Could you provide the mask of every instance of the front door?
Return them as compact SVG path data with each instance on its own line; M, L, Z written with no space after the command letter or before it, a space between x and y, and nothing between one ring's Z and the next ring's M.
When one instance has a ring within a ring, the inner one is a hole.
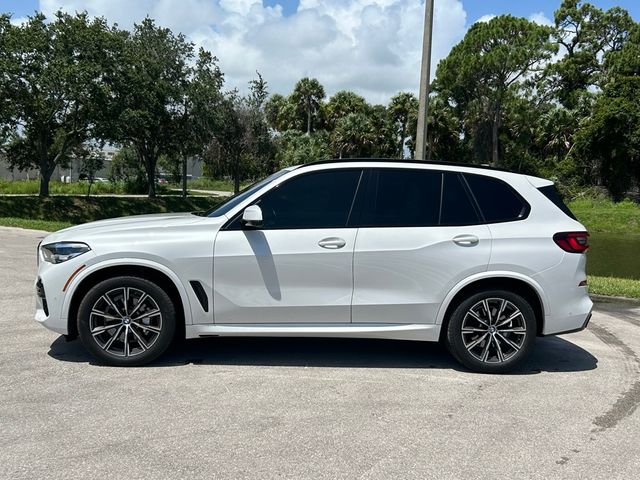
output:
M362 170L337 168L300 174L271 189L255 202L262 210L264 221L260 228L248 228L243 225L240 214L217 235L214 248L214 320L216 324L349 323L353 282L352 267L356 228L348 226Z

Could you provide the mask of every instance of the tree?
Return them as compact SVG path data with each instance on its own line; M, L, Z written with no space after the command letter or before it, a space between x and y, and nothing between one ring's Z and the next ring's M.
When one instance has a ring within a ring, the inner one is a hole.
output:
M314 161L330 158L331 154L330 141L327 132L317 132L313 135L307 135L295 130L288 130L275 138L275 158L279 168L305 164Z
M95 175L104 165L104 157L101 151L93 146L85 147L83 146L76 151L76 158L80 159L80 178L84 177L88 184L87 193L87 197L89 197L95 180Z
M609 52L605 61L609 71L603 91L596 101L591 115L583 120L581 127L576 133L576 148L575 154L581 161L586 179L600 178L615 199L621 199L626 191L635 183L640 185L640 24L635 24L627 42L617 51ZM584 158L594 160L585 165Z
M539 25L522 18L518 18L508 15L494 17L490 22L477 22L469 30L462 41L454 47L446 59L439 64L434 89L456 108L461 118L467 117L467 112L474 111L476 119L486 121L490 127L491 161L495 166L500 164L499 134L504 114L504 107L509 97L519 94L525 80L535 72L540 71L545 62L549 60L558 48L548 40L552 30L548 27ZM474 128L466 128L470 133Z
M353 158L362 157L365 151L370 150L375 142L375 132L371 120L365 115L361 113L352 113L342 118L338 121L334 130L331 134L331 144L334 151L334 155L339 158L351 157Z
M410 129L410 123L413 115L417 119L418 105L418 100L412 93L406 92L400 92L392 97L388 107L393 124L395 128L397 147L396 154L398 158L405 158L404 153L405 145Z
M0 21L0 72L0 102L7 103L5 113L11 116L2 122L11 124L16 134L7 149L7 158L11 165L20 169L38 168L40 175L40 196L48 196L50 179L57 165L66 166L72 151L91 137L98 113L104 108L108 97L105 79L113 69L113 32L102 18L89 19L86 13L71 15L58 12L52 22L47 22L43 14L31 16L22 26L11 26L6 15Z
M297 82L291 97L292 103L296 106L298 110L306 114L306 132L309 136L313 129L313 118L317 116L320 110L322 101L325 97L325 92L323 87L317 79L306 77Z
M119 69L113 79L114 87L114 96L110 104L110 108L102 124L101 135L112 142L131 145L135 150L147 176L149 198L156 196L155 174L158 158L162 155L172 155L177 149L176 140L181 138L181 119L184 112L185 89L189 73L188 64L193 60L193 45L187 41L182 34L175 35L168 29L157 27L151 18L145 18L141 23L134 26L133 33L125 37L123 43L123 53L117 57Z
M355 113L366 114L370 107L362 96L355 94L354 92L342 90L333 95L323 107L325 124L327 130L332 131L340 119L345 117L351 113Z
M555 28L552 38L562 47L564 54L560 60L548 66L545 73L543 89L555 95L564 106L571 109L577 108L590 94L590 87L599 86L606 70L603 60L605 53L620 50L625 42L633 22L628 12L618 7L612 8L606 12L580 0L564 0L555 14Z

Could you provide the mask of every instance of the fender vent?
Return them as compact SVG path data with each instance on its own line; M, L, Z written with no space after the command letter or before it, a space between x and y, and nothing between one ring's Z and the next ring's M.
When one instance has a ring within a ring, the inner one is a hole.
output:
M202 285L199 281L189 281L196 296L204 311L207 312L209 311L208 302L208 298L206 293Z

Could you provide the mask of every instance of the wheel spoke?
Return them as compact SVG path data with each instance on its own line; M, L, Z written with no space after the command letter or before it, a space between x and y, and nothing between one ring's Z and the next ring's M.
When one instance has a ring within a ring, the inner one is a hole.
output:
M488 328L489 326L486 322L479 317L476 313L471 310L469 310L466 314L471 316L477 321Z
M469 350L469 351L475 347L479 344L487 337L488 333L487 331L484 335L482 335L477 339L470 344L466 346L467 350Z
M132 321L137 321L156 315L160 313L160 311L161 310L157 309L150 312L147 312L135 318L132 318Z
M116 312L120 317L123 317L122 313L120 311L112 300L108 297L108 293L105 293L101 298L105 300Z
M522 334L526 334L526 329L524 328L510 328L508 329L500 329L499 332L502 333L509 333Z
M506 343L514 349L514 350L519 351L521 347L517 345L505 337L500 333L497 333L497 337L498 336Z
M129 287L124 287L124 305L125 315L127 316L129 315L128 310L128 306L130 295L130 291Z
M496 317L496 324L500 319L500 318L503 313L507 303L508 302L504 299L501 300L501 305L499 309L498 313Z
M489 352L489 348L492 342L491 338L490 337L485 346L482 354L481 359L482 362L486 362Z
M131 328L130 329L133 334L136 338L139 344L143 351L145 351L149 348L145 342L142 338L136 331L133 327L136 324L131 324Z
M161 331L161 329L156 327L151 326L137 323L132 323L132 325L136 325L135 326L148 331L159 334Z
M96 310L92 310L91 313L91 314L98 315L102 317L107 320L115 320L119 321L122 319L119 317L113 316L101 311Z
M124 344L124 348L123 346L124 351L124 355L125 357L129 356L129 343L128 341L129 327L127 324L125 327L124 338L123 342Z
M491 312L489 306L487 298L486 300L485 298L482 302L486 313L488 318L488 324L490 325L493 323L492 320Z
M472 333L483 332L487 332L487 329L474 328L470 327L465 327L463 328L462 329L462 333Z
M516 311L509 317L498 324L495 326L498 327L507 324L516 319L517 317L522 315L520 311L516 309Z
M500 343L496 337L494 335L493 340L495 342L496 348L497 353L499 362L501 363L504 361L504 357Z
M91 332L92 335L95 336L105 332L111 329L121 326L116 324L117 325L107 325L94 328Z
M103 347L102 346L103 350L108 351L108 350L119 335L121 332L123 327L124 326L120 325L115 333Z
M136 306L132 311L129 316L132 317L136 313L148 296L145 292L140 298Z

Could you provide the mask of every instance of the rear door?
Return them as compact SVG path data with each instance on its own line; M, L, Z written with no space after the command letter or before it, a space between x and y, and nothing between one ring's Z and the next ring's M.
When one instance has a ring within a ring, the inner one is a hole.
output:
M357 323L434 323L441 303L451 288L464 278L487 269L491 248L491 238L489 228L481 223L479 213L460 174L423 169L378 168L369 171L354 255L354 289L352 307L352 322Z
M241 213L217 235L214 250L214 308L215 322L223 324L249 323L256 324L307 323L349 323L353 283L352 268L353 254L357 229L347 226L362 173L361 169L337 168L300 174L270 190L254 203L261 208L264 220L261 228L245 228L241 221Z

